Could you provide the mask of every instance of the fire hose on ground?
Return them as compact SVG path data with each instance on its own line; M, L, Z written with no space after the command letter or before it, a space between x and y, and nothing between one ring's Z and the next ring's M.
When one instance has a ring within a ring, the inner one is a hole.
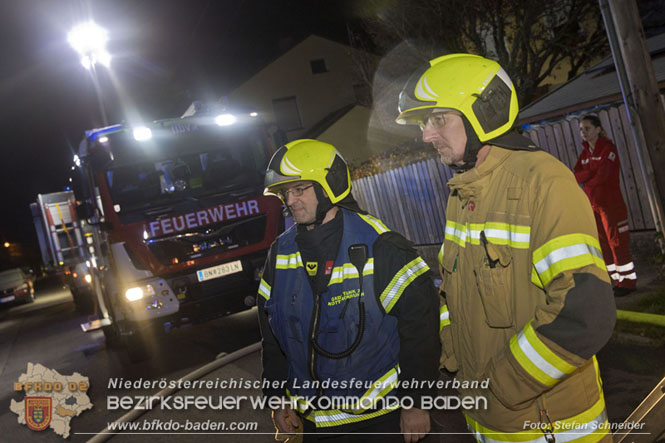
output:
M260 350L262 344L258 342L233 352L230 354L219 357L215 360L191 372L179 380L184 381L192 381L197 380L215 370L230 363ZM145 409L141 410L137 409L133 409L114 422L119 423L131 422L137 419L142 415L149 410ZM107 427L88 441L93 443L97 443L106 441L116 434ZM155 397L168 397L181 389L175 388L167 388L155 394Z

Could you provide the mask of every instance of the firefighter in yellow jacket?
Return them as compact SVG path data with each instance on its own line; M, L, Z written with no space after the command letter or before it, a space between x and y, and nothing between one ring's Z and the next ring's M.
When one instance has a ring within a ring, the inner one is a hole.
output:
M419 124L423 131L423 141L438 150L442 162L457 171L448 184L450 192L446 213L445 239L439 255L442 276L441 309L442 366L457 373L457 379L472 381L489 379L489 390L461 389L460 395L486 396L488 409L469 410L464 413L470 430L479 442L611 442L596 354L610 338L617 317L612 292L597 236L596 225L590 204L568 168L512 129L519 110L516 95L511 79L497 62L469 54L452 54L431 60L429 66L413 75L400 94L398 124Z

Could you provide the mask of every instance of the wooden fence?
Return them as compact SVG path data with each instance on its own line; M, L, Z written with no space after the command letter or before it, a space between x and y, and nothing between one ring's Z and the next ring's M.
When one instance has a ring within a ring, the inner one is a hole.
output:
M401 233L416 244L421 245L442 243L444 237L445 213L449 190L445 184L452 176L452 171L437 159L432 158L397 169L355 180L352 187L353 195L362 207L381 219L392 229Z
M391 228L403 234L416 245L440 244L444 239L445 213L449 190L446 184L453 172L435 157L394 170L355 180L352 187L354 196L363 208L381 219ZM623 105L596 112L609 136L616 144L621 164L621 188L628 210L631 230L655 229L635 152L635 147L625 109ZM578 118L572 118L534 127L527 132L529 137L543 149L556 157L572 169L582 149Z

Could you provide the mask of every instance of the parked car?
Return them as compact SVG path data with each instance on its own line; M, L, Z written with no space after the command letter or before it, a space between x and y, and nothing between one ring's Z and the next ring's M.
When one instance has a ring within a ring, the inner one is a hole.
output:
M0 306L18 302L29 303L33 302L35 297L32 279L28 276L19 268L16 268L0 272Z

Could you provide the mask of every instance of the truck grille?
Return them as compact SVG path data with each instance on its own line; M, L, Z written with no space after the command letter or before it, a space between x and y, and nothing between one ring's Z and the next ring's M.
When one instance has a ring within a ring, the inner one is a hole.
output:
M266 224L266 214L262 214L233 222L221 223L204 227L181 234L147 241L150 249L163 266L209 256L260 242L264 239Z

